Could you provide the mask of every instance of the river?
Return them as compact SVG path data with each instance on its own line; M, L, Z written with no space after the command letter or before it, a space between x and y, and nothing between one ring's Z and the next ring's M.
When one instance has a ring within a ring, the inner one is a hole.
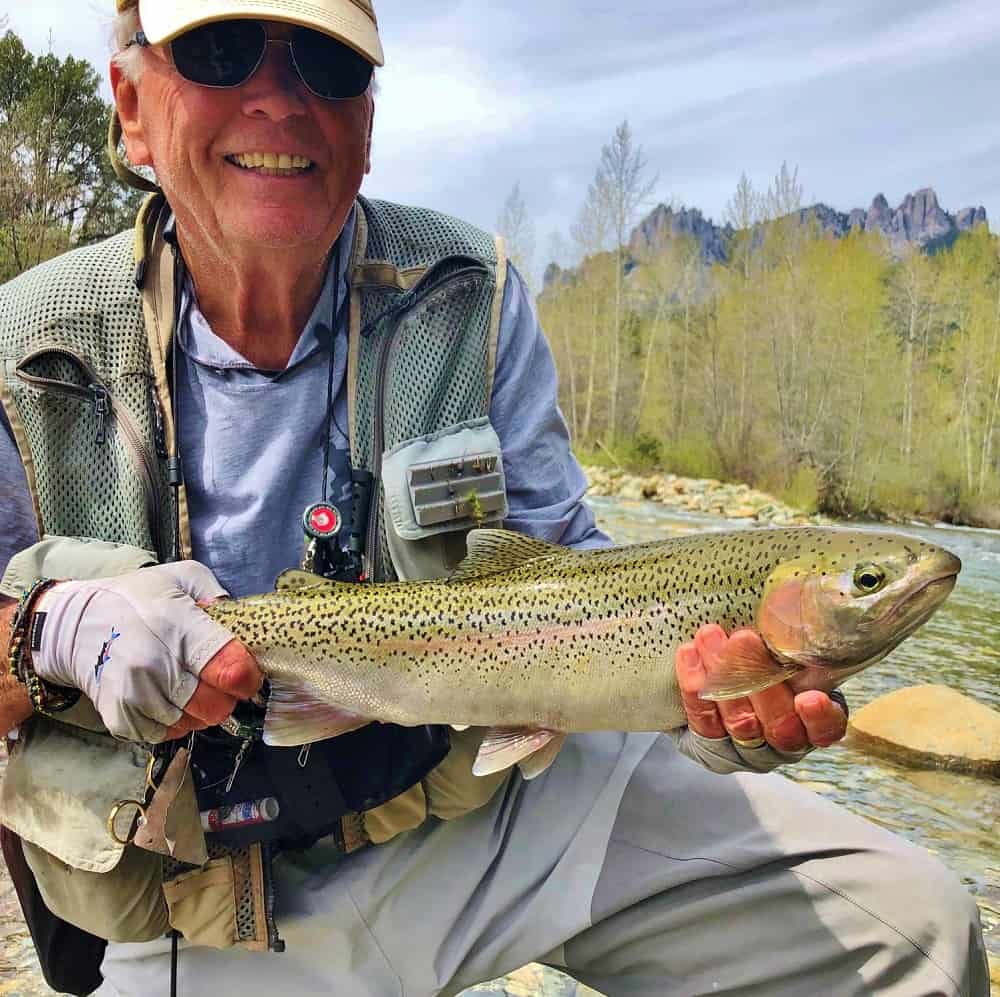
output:
M1000 851L996 845L1000 816L1000 781L941 771L916 770L897 765L844 744L812 754L784 774L934 852L961 877L980 905L991 951L1000 960ZM957 588L929 623L876 666L848 680L843 687L852 708L857 709L878 696L901 687L931 682L943 683L1000 711L1000 531L914 526L891 527L948 548L962 559L963 567ZM714 517L684 513L653 503L595 497L590 499L602 528L620 543L640 542L693 531L733 529L733 523Z
M934 852L960 876L981 907L989 949L1000 960L1000 855L995 844L1000 819L1000 782L947 772L910 770L844 745L814 753L784 774ZM964 561L960 582L946 604L925 627L874 668L847 681L844 688L852 707L856 709L878 696L899 687L932 681L943 683L1000 710L1000 531L915 527L893 527L947 547ZM602 527L620 543L639 542L687 532L733 528L731 523L720 518L683 513L652 503L594 497L591 501ZM0 997L31 997L51 993L40 980L30 943L19 917L9 880L0 866ZM532 997L573 992L568 981L531 973L524 977L475 988L479 995L521 994Z

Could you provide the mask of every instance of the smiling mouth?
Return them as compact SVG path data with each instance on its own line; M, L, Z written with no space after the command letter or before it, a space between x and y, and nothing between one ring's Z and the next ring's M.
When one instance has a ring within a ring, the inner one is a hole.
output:
M289 177L300 176L310 172L316 167L313 161L303 156L284 153L251 153L231 154L224 157L227 162L242 170L264 176L281 177Z

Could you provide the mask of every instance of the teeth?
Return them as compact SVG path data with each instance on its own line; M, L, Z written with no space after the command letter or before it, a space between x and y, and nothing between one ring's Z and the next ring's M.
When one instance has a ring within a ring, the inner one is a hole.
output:
M229 158L239 166L249 169L263 169L269 171L294 171L307 169L313 165L311 160L303 156L284 153L259 152L242 154L233 154Z

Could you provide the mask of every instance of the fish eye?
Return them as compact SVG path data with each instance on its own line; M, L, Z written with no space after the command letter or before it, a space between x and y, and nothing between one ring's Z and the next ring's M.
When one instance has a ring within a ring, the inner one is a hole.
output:
M879 565L871 564L865 564L856 567L853 577L853 583L858 590L865 594L872 594L882 588L886 579L886 573Z

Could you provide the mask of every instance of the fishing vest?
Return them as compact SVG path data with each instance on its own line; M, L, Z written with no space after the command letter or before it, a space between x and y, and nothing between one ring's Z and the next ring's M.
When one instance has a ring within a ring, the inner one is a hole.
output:
M352 464L374 475L365 562L370 580L441 578L464 556L466 532L474 526L501 521L507 511L500 444L488 420L506 270L502 242L459 220L434 212L359 197L349 267L348 413ZM0 396L20 452L41 536L95 538L149 551L164 560L176 544L184 558L191 555L185 491L168 486L168 464L176 443L168 374L181 267L163 233L171 214L161 194L146 200L134 230L65 254L24 273L0 288ZM442 764L427 778L387 803L358 816L357 838L378 843L420 824L430 812L446 819L483 805L505 778L477 779L469 772L476 745L464 745L460 735ZM122 871L132 851L104 843L99 851L47 833L42 847L72 869L105 876ZM49 907L74 922L73 900L61 896L62 881L44 880L29 832L25 851ZM268 934L252 904L238 902L236 943L259 949ZM30 751L9 769L4 800L31 793ZM44 740L65 725L35 717L32 736ZM180 928L192 943L222 944L218 939ZM136 753L129 763L141 792L142 755ZM261 877L247 866L242 877L247 885ZM152 916L151 938L163 926ZM119 940L137 940L124 926ZM226 857L209 856L208 869ZM179 892L189 899L191 883Z
M162 233L170 214L161 196L145 203L135 231L65 254L19 276L0 289L0 394L21 453L41 535L94 537L151 550L162 559L172 548L174 518L165 462L175 443L167 370L175 307L175 264ZM350 266L348 405L352 463L375 474L369 574L376 580L434 577L446 572L481 510L420 491L419 475L401 474L400 450L422 448L429 454L499 449L487 422L506 265L496 240L464 222L430 211L359 198ZM503 478L481 479L490 519L503 510L494 493ZM180 550L189 557L190 537L183 488L180 495ZM482 430L473 446L438 444L439 439Z

